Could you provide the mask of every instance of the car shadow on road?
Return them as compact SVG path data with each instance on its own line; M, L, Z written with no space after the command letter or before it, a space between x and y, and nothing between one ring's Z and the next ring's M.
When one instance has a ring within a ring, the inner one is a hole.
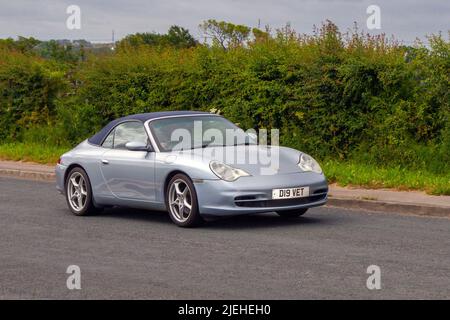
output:
M104 209L104 211L95 215L95 217L104 217L121 219L132 220L137 220L152 223L156 223L167 224L171 223L170 218L166 212L145 210L141 209L130 208L124 207L113 207L111 208Z
M302 225L315 225L324 222L324 218L320 217L304 216L296 218L292 218L288 219L279 217L276 213L266 213L262 214L255 214L238 216L215 219L211 221L207 221L203 226L204 228L211 229L224 229L233 230L242 229L263 228L286 227L290 227Z
M208 218L206 222L200 227L211 230L217 229L228 229L232 230L241 229L261 228L288 227L303 225L316 225L333 223L334 219L332 215L322 216L315 216L312 211L310 216L306 215L301 217L288 219L279 217L276 213L253 214L229 217L215 218L214 219ZM115 207L115 208L106 209L105 211L95 216L132 220L137 220L150 223L169 224L173 224L166 212L162 212L136 209Z

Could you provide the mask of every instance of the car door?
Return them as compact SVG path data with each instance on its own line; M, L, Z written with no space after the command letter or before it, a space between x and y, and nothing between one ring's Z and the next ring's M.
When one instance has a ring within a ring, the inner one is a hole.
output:
M147 201L152 202L155 198L154 167L155 153L144 151L131 151L126 149L125 145L129 142L139 142L150 143L142 122L136 121L128 121L115 127L105 140L102 146L107 150L103 154L100 160L100 165L103 178L107 187L112 194L119 199L130 200Z

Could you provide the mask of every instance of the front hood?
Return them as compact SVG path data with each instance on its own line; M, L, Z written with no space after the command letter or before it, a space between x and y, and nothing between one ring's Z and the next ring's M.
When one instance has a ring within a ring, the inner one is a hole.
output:
M236 168L242 169L254 176L280 174L288 174L302 171L297 165L299 160L300 152L291 148L274 146L253 145L247 146L244 145L240 146L214 147L201 148L170 153L172 156L176 155L178 161L185 163L189 161L201 162L205 165L209 167L209 163L213 160L220 161Z

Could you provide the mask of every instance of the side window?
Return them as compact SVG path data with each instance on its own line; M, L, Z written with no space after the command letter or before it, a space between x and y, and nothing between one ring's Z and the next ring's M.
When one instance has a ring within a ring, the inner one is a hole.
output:
M142 123L138 122L127 122L117 126L114 130L113 147L115 149L125 149L126 143L131 142L140 142L148 145L148 137L146 132Z
M114 142L114 136L115 130L116 129L112 130L104 141L102 145L102 147L107 148L113 148Z

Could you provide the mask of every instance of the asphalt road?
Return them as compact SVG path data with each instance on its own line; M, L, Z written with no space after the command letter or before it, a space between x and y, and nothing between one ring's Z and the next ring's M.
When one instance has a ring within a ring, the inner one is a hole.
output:
M363 212L328 208L311 209L305 217L289 221L282 220L274 214L255 215L211 222L199 229L182 229L173 225L166 214L115 208L93 217L76 217L69 212L63 197L57 193L52 183L0 178L0 299L23 298L89 299L98 298L200 299L317 299L404 298L409 299L450 299L450 219ZM78 265L81 269L81 290L68 290L66 286L66 270L69 265ZM368 290L366 285L368 265L378 265L381 269L381 290Z

